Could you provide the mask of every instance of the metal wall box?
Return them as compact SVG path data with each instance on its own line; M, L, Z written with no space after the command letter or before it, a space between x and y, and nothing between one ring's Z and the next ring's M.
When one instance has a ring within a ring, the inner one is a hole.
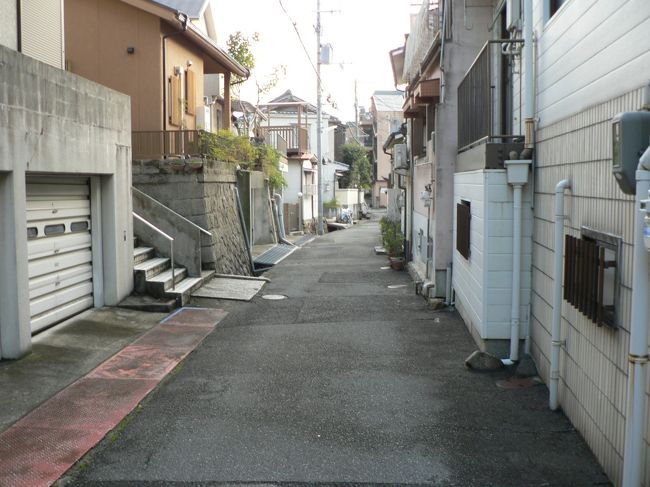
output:
M635 173L638 165L639 159L650 143L650 112L638 111L621 113L615 116L612 121L612 172L621 190L627 194L635 194L636 188Z

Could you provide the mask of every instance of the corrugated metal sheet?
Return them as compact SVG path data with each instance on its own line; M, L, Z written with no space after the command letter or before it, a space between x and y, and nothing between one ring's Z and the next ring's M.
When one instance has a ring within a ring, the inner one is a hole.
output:
M22 0L21 7L21 53L63 70L64 65L63 20L63 0Z

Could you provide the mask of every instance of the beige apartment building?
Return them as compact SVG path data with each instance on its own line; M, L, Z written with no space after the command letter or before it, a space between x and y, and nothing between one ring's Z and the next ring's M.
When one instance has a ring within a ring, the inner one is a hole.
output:
M391 132L398 130L403 120L402 106L403 102L403 93L399 91L375 91L371 98L371 110L374 134L373 150L374 160L374 172L371 204L375 207L387 207L387 195L386 191L390 186L390 176L392 169L391 156L383 152L382 147Z

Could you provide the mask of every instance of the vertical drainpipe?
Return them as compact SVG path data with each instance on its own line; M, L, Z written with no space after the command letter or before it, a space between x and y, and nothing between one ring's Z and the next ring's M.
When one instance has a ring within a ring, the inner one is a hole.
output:
M551 410L556 410L559 406L558 396L559 374L560 350L562 343L561 339L562 275L563 250L564 236L564 191L571 188L571 182L565 179L557 183L555 190L555 229L554 242L553 307L551 338L551 356L550 373L549 396L549 406Z
M642 480L643 460L646 399L645 391L648 359L648 324L650 316L648 297L650 290L650 258L644 243L644 219L648 203L644 202L646 210L641 210L643 199L648 197L650 189L650 146L640 159L636 175L636 186L633 265L632 300L628 378L627 403L622 487L640 487ZM647 106L650 105L650 88L648 94Z

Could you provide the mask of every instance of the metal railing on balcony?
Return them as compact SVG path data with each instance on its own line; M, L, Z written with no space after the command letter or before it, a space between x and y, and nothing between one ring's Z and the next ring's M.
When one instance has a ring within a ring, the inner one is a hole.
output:
M294 152L303 153L307 152L309 148L308 141L308 132L306 128L297 126L263 126L259 128L259 136L266 140L268 137L272 137L276 134L283 138L286 142L287 152L296 153Z
M520 106L515 106L513 94L517 92L512 86L515 82L519 84L519 92L521 92L521 76L514 74L513 64L517 62L523 39L499 40L488 41L481 50L458 87L458 142L459 152L483 142L500 142L513 141L523 136L514 132L519 132L521 127L515 127L512 119L514 110L518 110Z
M136 131L132 132L132 157L135 160L160 159L177 156L199 156L203 151L201 145L200 131L196 130L180 130L176 131Z

